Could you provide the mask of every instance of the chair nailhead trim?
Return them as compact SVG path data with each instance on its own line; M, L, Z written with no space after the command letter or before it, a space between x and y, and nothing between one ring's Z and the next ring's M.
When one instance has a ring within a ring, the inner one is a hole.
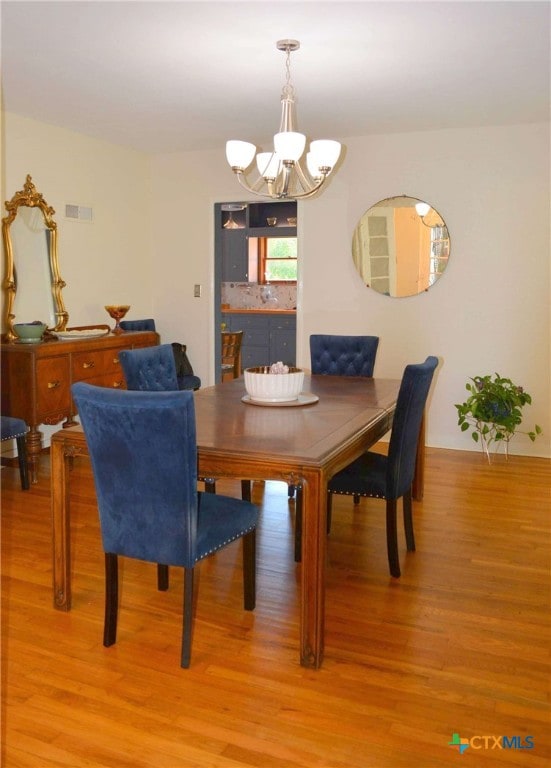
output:
M228 544L240 538L255 529L257 525L251 525L248 529L244 530L238 534L227 540L223 542L216 547L209 550L195 560L195 563L199 562L202 559L224 547Z
M385 496L377 494L368 494L360 492L340 491L336 491L330 490L329 493L336 495L346 495L359 496L367 498L376 498L385 499Z

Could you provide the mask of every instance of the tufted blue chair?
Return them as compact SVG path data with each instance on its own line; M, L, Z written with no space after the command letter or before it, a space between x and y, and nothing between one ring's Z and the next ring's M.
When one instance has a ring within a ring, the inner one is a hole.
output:
M155 321L152 317L147 319L127 320L120 320L120 326L123 330L128 331L156 331Z
M321 374L345 376L363 376L372 377L379 340L378 336L359 336L315 334L310 336L311 370L313 374Z
M142 392L109 389L80 382L71 387L84 430L91 459L96 490L105 563L106 593L103 643L107 647L116 642L118 597L118 555L157 563L159 589L168 589L168 566L184 567L183 627L180 665L186 669L190 665L192 634L194 567L200 560L243 537L244 608L252 611L255 606L255 535L259 509L247 501L197 491L197 457L194 401L192 391Z
M187 389L198 390L201 386L201 379L195 375L186 354L186 346L176 342L172 344L176 367L179 389ZM155 319L151 318L146 319L130 320L121 321L120 326L125 331L156 331Z
M125 378L128 390L151 391L175 391L179 389L172 346L168 344L129 350L120 350L119 357Z
M313 334L310 338L310 346L311 370L312 374L319 374L345 376L357 376L372 377L380 337L372 336ZM295 540L295 561L300 562L300 535ZM291 498L296 490L295 485L289 485L288 494ZM297 517L297 524L301 525L301 521Z
M7 416L1 416L1 441L12 439L16 440L20 478L22 490L29 490L29 479L26 440L26 435L28 431L28 427L25 421L19 418Z
M407 365L404 371L398 396L387 456L368 451L332 478L328 485L328 524L330 524L332 494L339 494L386 499L386 523L388 559L391 576L397 577L401 576L397 540L397 500L402 498L407 551L415 551L415 545L412 514L412 485L414 477L418 440L424 411L434 372L438 364L438 358L429 355L424 363Z
M174 352L174 344L165 344L151 347L119 351L119 357L125 378L128 390L143 391L173 391L185 389L195 389L195 387L182 386L182 381L178 378ZM211 478L200 478L205 484L206 489L211 493L215 493L215 480ZM243 486L244 493L243 498L251 501L250 484Z
M178 376L175 358L174 344L165 344L150 347L127 350L120 350L119 357L128 389L146 391L163 391L183 389L198 389L201 383L199 378L194 376Z

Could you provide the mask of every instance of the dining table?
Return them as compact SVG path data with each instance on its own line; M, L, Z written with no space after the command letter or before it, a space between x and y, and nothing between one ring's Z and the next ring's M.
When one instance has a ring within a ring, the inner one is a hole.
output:
M208 478L245 478L251 480L277 480L301 487L303 502L302 558L296 566L300 571L300 662L304 667L320 668L324 654L326 547L327 541L327 484L331 477L385 436L391 427L401 381L392 379L315 375L305 372L303 391L298 401L280 404L258 404L248 399L242 377L204 388L194 393L197 440L198 476ZM84 433L80 425L59 430L51 438L51 490L53 553L53 595L55 608L67 611L71 609L70 502L70 482L72 462L75 457L88 455ZM413 497L421 499L423 491L424 434L421 430Z

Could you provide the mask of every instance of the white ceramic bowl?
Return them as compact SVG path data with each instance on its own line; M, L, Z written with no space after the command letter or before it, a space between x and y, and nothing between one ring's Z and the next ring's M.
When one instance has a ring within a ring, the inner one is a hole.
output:
M269 373L269 367L254 367L245 369L244 374L245 385L247 393L251 399L257 402L290 402L298 399L303 387L304 373L301 369L290 367L288 373L279 373L275 374Z

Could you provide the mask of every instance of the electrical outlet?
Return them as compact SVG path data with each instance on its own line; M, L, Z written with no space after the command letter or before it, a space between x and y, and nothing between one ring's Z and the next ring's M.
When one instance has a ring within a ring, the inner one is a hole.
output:
M194 297L196 298L200 298L202 293L202 286L199 284L195 284L194 287Z

